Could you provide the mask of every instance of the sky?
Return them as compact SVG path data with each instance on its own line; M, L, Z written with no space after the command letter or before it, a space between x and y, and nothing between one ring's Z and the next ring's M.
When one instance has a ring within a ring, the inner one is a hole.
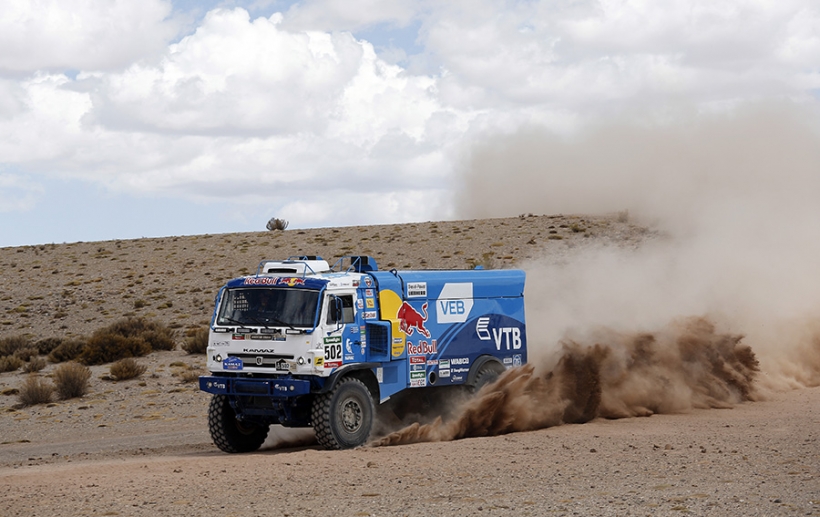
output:
M577 172L607 135L632 135L609 178L621 178L658 134L696 142L690 129L753 116L761 110L781 110L812 135L820 125L820 5L814 0L669 0L419 1L141 0L4 0L0 16L0 247L54 243L263 230L272 216L288 220L291 228L378 224L536 213L657 208L638 196L605 198L599 182ZM635 185L662 182L668 190L680 185L675 175L687 158L684 145L675 168L654 175L641 162ZM543 197L529 185L572 189L576 205L554 192ZM507 189L505 181L524 156L532 161ZM691 174L682 173L685 188L694 188ZM517 206L517 192L525 193L526 205ZM766 146L766 134L756 136L755 145ZM527 147L513 157L509 151L522 143Z

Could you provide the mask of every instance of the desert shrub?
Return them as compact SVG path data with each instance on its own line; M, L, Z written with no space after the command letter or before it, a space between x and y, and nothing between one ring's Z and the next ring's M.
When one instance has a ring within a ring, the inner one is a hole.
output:
M30 361L23 366L23 371L27 373L39 372L41 370L46 367L46 360L41 357L37 356L31 358Z
M124 337L139 337L143 339L148 343L152 350L173 350L175 347L176 335L175 331L160 323L140 317L132 317L119 320L106 328L96 331L100 333L107 333L120 335Z
M39 355L47 355L49 354L60 345L63 343L64 339L59 337L48 337L50 338L45 338L38 341L33 345L37 348Z
M107 333L95 332L89 339L78 358L80 362L90 365L107 363L130 357L138 357L146 355L152 351L150 346L142 337L126 337L112 333Z
M14 355L24 361L29 361L33 357L38 356L38 350L33 347L28 347L24 348L21 348L15 351Z
M51 401L54 390L54 386L35 374L31 374L27 378L19 389L18 398L21 404L25 406L47 403Z
M93 333L79 357L80 361L86 364L99 364L116 361L128 357L140 357L157 350L173 350L176 345L176 335L175 331L162 324L142 318L129 317L118 321Z
M76 362L69 362L63 364L56 369L52 375L56 388L59 399L69 399L83 396L87 391L91 372L88 367Z
M136 378L143 374L146 371L147 367L138 363L135 359L129 357L117 361L110 366L110 375L117 380L124 380Z
M189 354L205 354L208 344L209 328L203 328L195 331L193 335L188 336L182 345L181 348Z
M14 371L21 367L24 363L24 361L18 357L13 355L6 356L0 357L0 373L5 372L9 372Z
M199 377L202 373L198 368L196 369L186 370L179 375L179 378L182 383L189 383L198 381Z
M266 228L271 231L280 230L285 230L289 223L288 221L283 219L277 218L272 218L266 223Z
M49 353L48 358L52 363L60 363L77 359L82 352L86 344L84 341L76 340L68 340L62 342Z
M0 356L8 356L12 355L19 350L30 346L31 342L29 338L25 336L11 336L0 339Z

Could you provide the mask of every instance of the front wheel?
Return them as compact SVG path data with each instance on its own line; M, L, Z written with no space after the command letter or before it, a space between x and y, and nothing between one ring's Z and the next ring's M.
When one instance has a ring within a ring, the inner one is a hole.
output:
M210 402L208 414L208 422L210 434L214 443L220 450L230 453L252 452L256 450L264 443L269 431L269 426L244 423L237 420L235 411L231 405L228 397L224 395L214 395Z
M317 440L325 449L347 449L363 445L367 442L373 427L375 408L372 395L366 385L358 379L349 377L341 380L330 392L319 395L314 400L311 417Z

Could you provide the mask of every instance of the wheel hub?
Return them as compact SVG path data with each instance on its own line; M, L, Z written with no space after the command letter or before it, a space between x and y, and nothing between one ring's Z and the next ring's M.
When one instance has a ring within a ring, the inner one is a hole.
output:
M354 400L346 400L343 406L342 413L342 422L345 429L349 432L355 432L360 427L362 420L362 410L359 404Z

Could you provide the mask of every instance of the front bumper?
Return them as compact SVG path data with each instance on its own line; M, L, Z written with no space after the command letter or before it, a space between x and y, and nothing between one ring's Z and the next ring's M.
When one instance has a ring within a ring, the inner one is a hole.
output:
M287 398L311 394L311 382L306 380L291 378L243 378L208 376L200 376L199 381L200 390L214 394L246 396L264 396L278 398Z

